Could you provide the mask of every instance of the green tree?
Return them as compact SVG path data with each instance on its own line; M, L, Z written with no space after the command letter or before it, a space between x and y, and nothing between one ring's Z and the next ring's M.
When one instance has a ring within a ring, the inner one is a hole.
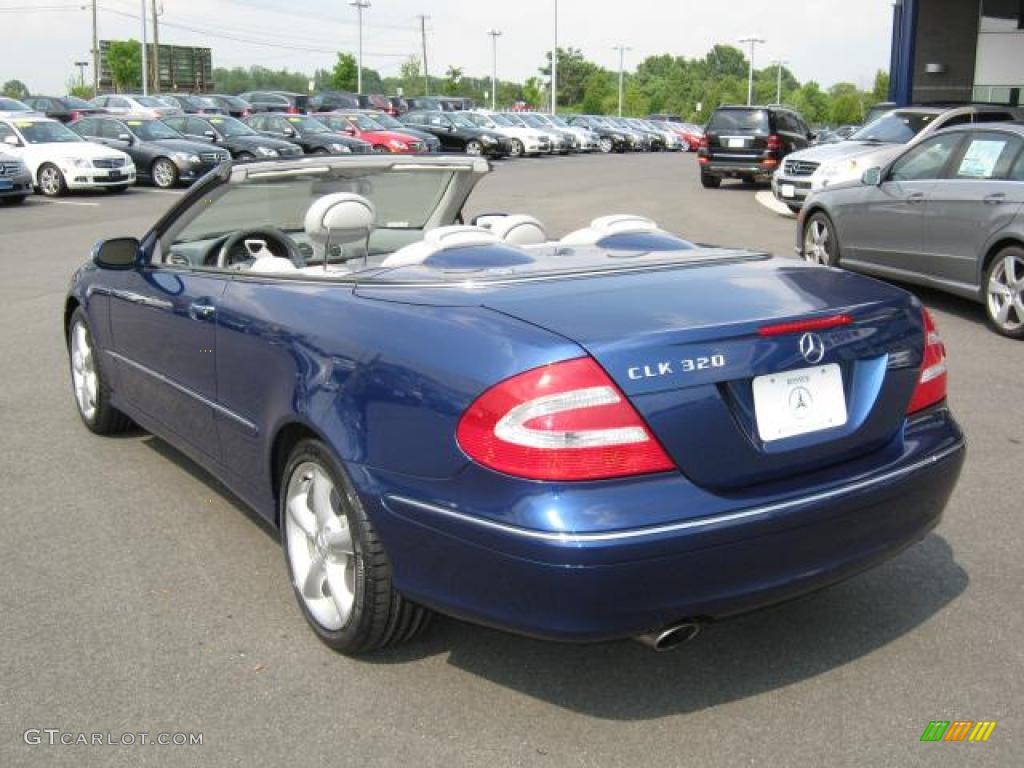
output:
M541 106L544 99L544 87L539 77L530 77L525 82L522 89L522 97L524 102L531 107L537 108Z
M460 89L460 83L463 77L464 72L463 68L452 65L447 68L443 85L444 94L451 96L455 96L459 95Z
M71 75L66 79L65 86L65 91L68 95L88 100L94 96L92 85L88 85L80 84L78 75Z
M578 105L583 101L586 80L593 72L602 70L598 65L586 59L580 49L570 48L566 49L558 48L557 86L559 103L567 105ZM550 80L551 70L551 55L550 51L546 53L545 65L540 68L540 73Z
M1 91L3 96L16 99L23 99L29 96L30 92L26 85L21 80L13 79L4 83Z
M108 49L106 59L116 91L124 91L135 87L141 83L141 45L139 40L132 39L125 41L112 41Z
M790 96L788 103L797 109L811 124L819 124L827 122L831 116L831 106L828 94L824 93L816 82L808 81Z
M871 98L873 103L885 102L889 100L890 77L886 71L882 70L878 70L875 76L874 81L873 89L871 93Z
M581 111L586 114L603 114L605 109L604 103L612 91L608 75L601 71L594 71L588 77L584 85L584 93L581 105Z
M421 62L419 58L415 56L411 56L400 65L400 85L405 95L412 95L418 93L422 93L424 84L421 72Z
M748 78L748 61L741 50L732 46L716 44L703 60L706 68L713 77L730 77L744 79Z
M358 73L357 63L355 57L349 53L343 52L337 53L337 60L332 70L330 84L333 89L345 91L357 91Z
M863 105L858 94L846 92L839 95L832 99L831 110L831 120L835 125L856 124L862 122L864 116Z

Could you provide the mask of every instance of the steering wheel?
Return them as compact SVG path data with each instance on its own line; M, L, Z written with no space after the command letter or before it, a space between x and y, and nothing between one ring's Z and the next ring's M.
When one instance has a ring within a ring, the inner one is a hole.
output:
M269 249L274 242L285 252L286 256L295 266L300 268L305 266L305 262L294 241L283 231L275 227L266 226L240 230L226 238L219 250L217 255L216 266L222 270L231 266L230 260L232 252L245 240L260 238L266 241Z

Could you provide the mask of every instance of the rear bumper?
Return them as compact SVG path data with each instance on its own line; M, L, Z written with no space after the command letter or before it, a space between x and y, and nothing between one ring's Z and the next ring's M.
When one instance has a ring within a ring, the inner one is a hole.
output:
M569 533L510 525L475 515L472 508L423 498L412 487L377 474L357 474L357 484L391 555L396 586L412 599L461 618L523 634L565 641L598 641L636 635L684 618L718 619L773 604L822 588L875 565L924 537L937 523L958 478L966 450L961 433L946 409L939 409L903 436L899 459L872 473L793 496L762 497L761 504L735 503L728 512L692 516L646 527ZM520 505L535 504L538 515L558 522L560 508L571 506L564 485L558 493L520 500ZM638 508L663 492L651 480L634 485L617 499L633 494ZM603 516L602 501L590 495L588 513ZM516 509L519 518L530 510Z
M752 176L762 179L769 179L777 168L777 165L767 166L756 160L744 161L723 160L711 158L708 162L699 164L702 173L720 177L737 178L745 176Z

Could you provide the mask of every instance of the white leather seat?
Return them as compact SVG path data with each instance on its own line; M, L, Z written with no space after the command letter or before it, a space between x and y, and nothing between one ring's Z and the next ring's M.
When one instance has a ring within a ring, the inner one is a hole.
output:
M423 240L408 245L391 254L383 261L381 266L389 268L421 264L433 255L441 251L465 247L491 245L500 242L497 236L492 232L480 227L461 225L454 225L432 229L425 233Z
M489 227L490 231L500 240L517 245L536 245L548 242L548 236L541 222L532 216L519 214L502 217L495 220Z
M578 246L593 245L607 237L622 234L633 234L655 232L661 231L658 226L653 220L638 215L624 214L620 214L595 218L588 227L572 232L561 239L560 244L567 246Z
M252 272L268 274L296 272L298 269L289 259L272 255L268 255L257 258L247 270Z
M376 212L373 203L361 195L346 192L326 195L315 201L307 211L304 222L304 226L306 234L321 258L328 245L338 245L357 242L362 244L364 248L376 222Z

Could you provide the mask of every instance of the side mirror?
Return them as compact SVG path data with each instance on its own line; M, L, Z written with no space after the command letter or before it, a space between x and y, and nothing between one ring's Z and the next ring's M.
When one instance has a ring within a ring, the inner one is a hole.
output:
M137 238L126 237L124 238L114 238L101 241L94 246L92 252L92 261L99 267L105 269L128 269L135 265L140 247L140 242Z
M356 132L355 127L351 125L346 125L343 129L343 133L344 133L350 136L355 136Z
M205 130L203 135L208 138L212 140L216 140L217 134L212 130Z
M118 140L124 142L131 144L133 141L131 134L123 133L118 135Z
M861 180L862 184L869 186L879 186L882 181L882 175L881 168L877 167L873 167L866 170L862 175Z
M295 137L296 133L295 129L287 126L284 130L283 135L291 137Z
M17 137L12 135L4 136L3 143L13 147L20 147L21 143Z
M447 131L450 133L454 133L456 130L456 126L453 124L448 124L447 127Z

